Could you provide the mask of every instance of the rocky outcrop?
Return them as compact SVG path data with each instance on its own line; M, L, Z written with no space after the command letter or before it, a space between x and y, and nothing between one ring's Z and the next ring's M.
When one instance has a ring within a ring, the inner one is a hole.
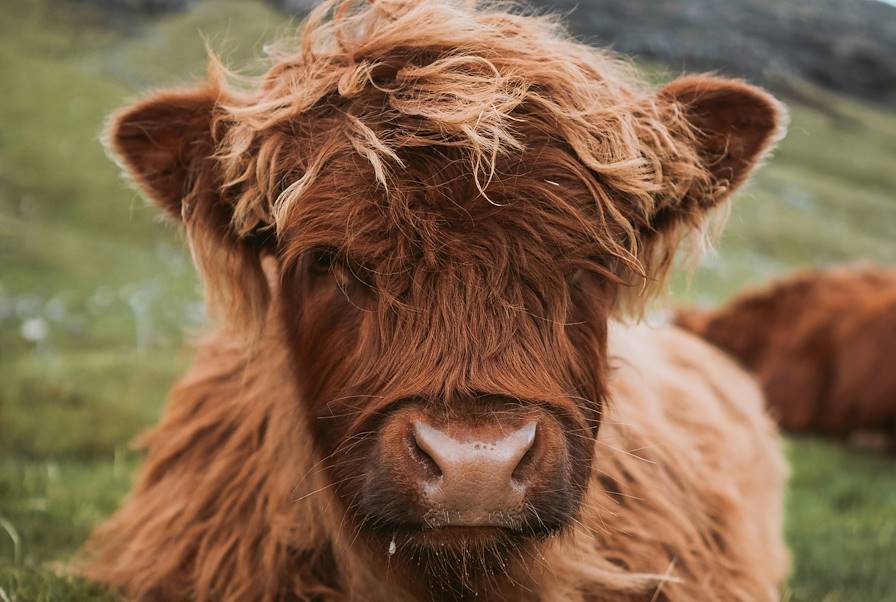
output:
M535 0L531 3L541 9L559 11L568 15L568 23L576 33L589 41L613 47L622 52L653 59L683 70L715 70L775 86L778 81L798 77L831 90L877 101L896 101L896 7L874 0Z
M128 13L132 14L152 16L170 12L181 11L187 8L194 3L193 0L68 0L75 5L88 5L120 13Z

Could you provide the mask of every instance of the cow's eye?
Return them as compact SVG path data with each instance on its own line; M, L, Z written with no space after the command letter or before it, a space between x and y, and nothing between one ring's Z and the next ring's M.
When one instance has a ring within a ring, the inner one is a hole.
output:
M330 273L336 260L336 255L334 249L325 248L324 247L312 249L309 253L309 268L313 273L320 274L326 274Z

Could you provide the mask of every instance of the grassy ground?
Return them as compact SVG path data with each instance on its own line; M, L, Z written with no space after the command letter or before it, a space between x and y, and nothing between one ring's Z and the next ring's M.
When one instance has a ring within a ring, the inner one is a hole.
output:
M0 12L0 116L0 466L0 600L105 600L107 595L88 584L66 577L65 566L92 526L114 509L127 490L138 459L128 446L134 434L157 418L165 390L189 359L182 350L183 332L197 329L203 318L196 281L175 231L160 224L133 191L122 185L116 169L104 156L97 140L105 114L142 88L186 81L203 73L204 53L200 30L235 63L259 53L262 43L282 29L283 19L252 2L200 2L193 12L136 26L123 20L114 27L99 27L99 15L69 12L54 0L7 0ZM793 109L791 132L772 163L736 203L725 236L688 287L676 282L676 296L711 302L748 283L758 282L797 266L869 258L896 264L896 115L834 99L828 99L848 119L836 121L808 109ZM788 502L788 536L794 555L794 575L785 598L791 601L896 601L896 474L893 460L848 450L816 439L793 439L787 447L794 474Z

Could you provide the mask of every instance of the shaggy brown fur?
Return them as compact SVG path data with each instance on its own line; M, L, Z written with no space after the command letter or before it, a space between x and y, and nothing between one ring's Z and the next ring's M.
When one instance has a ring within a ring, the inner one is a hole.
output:
M193 89L157 93L113 117L108 145L147 195L183 224L221 327L202 347L193 369L173 392L163 422L144 440L148 457L133 495L89 540L85 573L137 600L437 599L552 600L773 600L787 570L779 523L783 468L775 437L754 384L720 354L681 331L626 330L611 323L624 306L639 308L663 280L682 235L697 229L747 176L780 133L782 112L772 97L748 84L710 77L681 78L653 94L614 57L568 39L552 20L445 0L333 1L315 10L302 30L300 47L279 51L261 81L237 91L214 61L209 82ZM412 482L389 470L384 424L407 408L463 423L537 416L550 459L502 528L462 528L432 524Z
M877 430L896 434L896 372L892 368L896 350L896 269L865 265L806 271L780 280L760 289L747 291L715 311L681 310L676 319L679 324L730 353L756 374L765 390L770 406L784 428L794 432L810 431L842 436L861 430Z

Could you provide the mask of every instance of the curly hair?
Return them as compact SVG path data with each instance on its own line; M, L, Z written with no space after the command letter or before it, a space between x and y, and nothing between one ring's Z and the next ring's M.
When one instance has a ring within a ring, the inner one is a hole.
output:
M227 82L235 80L214 57L206 95L213 104L212 137L215 157L205 165L210 174L196 173L183 205L201 206L193 197L209 193L209 180L230 205L229 226L239 239L263 234L281 238L308 203L321 204L321 188L349 180L355 187L369 175L367 193L376 200L391 226L416 238L408 248L438 249L444 244L440 229L422 220L413 208L415 193L448 185L461 174L470 174L475 194L495 204L507 203L523 192L553 202L551 210L579 229L576 245L588 245L598 270L628 284L636 308L648 298L644 284L661 285L682 234L702 226L708 207L715 207L737 181L710 170L697 142L700 133L681 103L655 96L627 63L609 52L592 48L569 38L554 18L526 16L495 7L473 10L461 3L331 0L314 9L295 42L282 43L270 53L271 68L242 91ZM242 279L210 266L204 272L212 293L243 319L264 307L264 286L227 290ZM366 256L364 228L381 226L354 219L344 237L344 252ZM521 154L527 163L546 162L555 178L530 178L518 165ZM208 214L192 232L194 245L203 247L203 223L222 219ZM440 149L440 155L425 154L421 149Z

